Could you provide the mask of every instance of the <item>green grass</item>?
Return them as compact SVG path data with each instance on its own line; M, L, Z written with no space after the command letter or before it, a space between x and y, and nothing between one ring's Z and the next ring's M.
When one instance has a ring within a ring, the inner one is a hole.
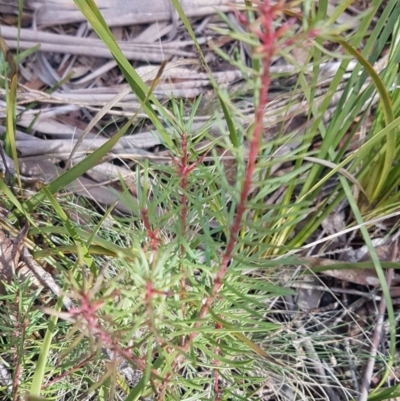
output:
M104 215L78 196L59 197L65 187L96 165L129 130L136 115L115 132L108 142L26 200L2 179L0 185L4 207L11 211L1 222L3 228L16 237L22 221L31 225L26 243L35 259L52 269L54 276L75 307L68 311L63 308L63 300L15 279L0 298L1 363L12 373L12 389L0 389L10 400L26 395L30 399L65 399L134 400L150 398L170 400L259 400L272 388L291 399L327 399L328 386L334 386L346 400L358 398L357 390L331 374L329 385L315 374L316 364L336 360L337 366L348 363L347 353L332 344L346 344L346 336L334 331L323 332L313 317L299 312L282 323L283 299L297 293L285 286L282 277L294 273L291 267L303 261L294 254L318 234L321 225L343 201L348 203L348 226L361 224L360 235L369 250L387 305L390 345L388 353L377 358L382 370L380 378L388 376L395 362L395 316L382 265L372 243L372 229L367 222L398 210L400 101L398 83L400 2L390 0L375 24L371 24L381 2L374 0L355 32L332 27L333 19L342 13L347 3L341 2L332 18L327 16L327 0L320 1L318 11L308 2L303 3L302 31L295 33L292 27L275 35L257 32L251 23L245 33L231 24L226 34L250 46L253 59L250 68L217 49L219 55L241 69L246 77L243 93L231 94L213 81L217 110L201 130L192 128L202 99L186 102L174 99L162 105L152 93L157 80L149 89L123 55L93 0L75 0L76 5L111 52L173 162L162 166L148 160L136 165L138 180L134 197L123 182L117 196L133 213L124 217L114 214L111 206ZM296 139L288 132L266 139L262 135L262 109L270 103L262 94L275 77L265 73L272 60L265 54L270 51L294 62L291 50L309 40L309 59L313 67L310 75L300 65L297 82L291 84L293 100L300 90L310 105L307 130L299 145L281 157L276 152ZM17 70L10 58L4 57L0 69L13 75L2 83L7 89L5 150L18 165L15 145ZM315 103L320 65L334 58L323 46L327 41L341 45L340 65L321 101ZM365 141L355 152L349 152L350 140L368 120L370 108L363 109L375 93L379 98ZM346 83L330 121L323 119L351 59L359 62ZM380 389L371 390L369 401L391 399L399 390L382 380ZM237 169L233 181L229 181L218 148L234 157ZM256 117L245 125L240 108L242 98L251 100ZM205 58L179 2L172 2L205 62ZM358 368L368 359L368 348L359 347L351 354ZM387 67L377 74L372 67L389 45ZM262 13L264 25L272 15L278 26L283 24L281 13L277 10ZM323 194L324 184L333 177L338 177L329 195ZM221 124L220 138L213 137L209 129L213 123ZM277 175L272 173L275 166L286 163L293 167ZM251 22L258 13L247 1L246 14ZM281 198L271 205L266 200L282 188ZM206 153L199 152L197 144L210 139ZM85 217L84 227L72 217L76 213ZM18 171L13 187L22 188ZM126 371L137 376L132 384ZM222 128L222 115L228 127ZM307 335L299 338L302 329Z

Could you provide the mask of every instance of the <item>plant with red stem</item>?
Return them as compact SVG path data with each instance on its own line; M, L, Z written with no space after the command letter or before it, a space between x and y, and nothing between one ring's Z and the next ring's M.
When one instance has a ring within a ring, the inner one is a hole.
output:
M221 323L227 316L212 306L224 302L226 296L221 291L225 282L227 288L229 268L239 241L239 231L246 228L246 213L249 208L249 198L252 188L264 131L264 115L268 102L268 92L271 84L270 67L274 54L284 46L291 44L291 40L283 37L293 24L292 20L276 28L276 18L282 11L283 3L273 6L267 1L256 3L257 27L242 16L241 20L258 40L259 44L254 50L254 55L261 60L261 69L254 74L258 81L255 105L255 120L247 138L249 151L239 194L234 198L231 219L227 225L225 241L222 251L220 239L214 242L215 237L203 235L210 241L205 245L196 237L194 247L190 241L196 233L200 239L206 229L196 222L201 229L196 232L192 227L195 216L205 220L213 214L202 213L204 208L204 197L211 198L215 194L208 188L198 188L201 174L210 178L213 171L203 164L207 151L199 157L194 149L195 139L190 126L181 117L179 134L175 135L179 142L172 156L172 166L165 167L166 174L158 181L161 204L167 211L168 217L149 214L157 208L144 203L138 208L139 221L144 230L140 232L145 244L139 251L143 263L134 259L129 260L133 274L130 291L135 299L135 310L133 318L135 329L145 338L138 342L145 345L146 350L137 350L135 355L129 347L122 346L123 340L116 331L111 332L103 322L107 316L99 312L106 304L106 299L96 299L90 291L81 291L77 297L79 304L67 313L104 346L130 361L144 372L156 357L162 356L167 369L147 369L151 371L150 383L154 385L153 378L160 380L157 395L160 400L164 398L175 379L185 368L187 361L201 357L190 366L194 370L203 356L214 375L212 389L216 401L222 398L221 386L224 379L220 360L230 358L226 354L225 334L227 327L213 319L214 313L221 317ZM194 258L199 256L198 248L206 249L206 245L210 245L209 262L203 264ZM204 345L201 341L208 329L214 330L211 335L219 337ZM172 242L163 241L163 229L171 234ZM166 254L176 261L171 264ZM153 202L153 197L146 198L146 202ZM232 317L232 321L238 321L236 317ZM169 226L164 228L165 221Z
M188 188L188 180L190 173L192 173L197 166L202 163L207 153L206 152L194 162L190 162L189 157L190 156L188 146L188 135L185 131L180 134L180 140L181 146L180 151L181 155L180 158L172 156L172 160L175 166L178 177L180 177L181 202L181 213L180 217L181 225L181 236L185 237L187 233L188 200L187 194ZM180 269L183 274L180 291L182 297L184 297L185 291L185 269L182 263ZM184 259L185 249L182 244L180 248L182 261ZM183 346L185 342L185 336L182 336L180 342L181 346ZM181 307L183 317L185 314L185 309L183 303Z
M239 202L236 208L236 214L229 230L230 235L221 259L221 263L215 277L213 287L210 294L204 302L199 314L199 320L203 319L207 314L211 305L216 298L223 284L223 280L227 272L237 240L237 236L243 225L243 219L247 206L247 201L251 187L261 140L264 129L264 125L263 121L265 108L268 102L268 93L271 82L270 72L269 71L273 56L276 50L276 42L280 39L282 35L289 27L289 25L285 25L276 30L274 26L274 20L282 8L282 3L272 7L269 0L262 2L257 2L257 8L261 29L255 32L260 42L260 44L256 51L261 56L262 64L258 101L256 108L254 129L251 135L248 158L243 185L240 194ZM191 341L196 337L197 333L193 332L190 336L185 348L187 350ZM196 323L196 327L201 327L201 321Z
M66 312L59 313L58 315L66 320L69 320L76 323L77 328L85 334L96 339L100 345L105 347L130 361L140 369L145 369L146 364L141 358L137 358L128 347L122 347L119 343L119 338L114 332L110 332L102 325L101 320L107 320L107 316L99 317L98 313L104 306L109 298L114 298L117 294L113 293L108 296L101 299L95 299L95 291L92 289L87 290L81 289L74 296L78 301L78 305L70 309ZM51 310L44 309L51 314L55 313ZM94 286L95 289L97 282Z
M264 111L268 102L268 92L271 84L270 69L272 58L277 50L277 45L283 35L293 24L293 19L276 29L273 22L283 9L283 1L274 7L269 0L263 2L256 2L258 18L260 29L253 31L260 43L255 52L261 59L260 82L258 92L258 104L256 105L254 129L250 134L248 159L241 191L235 214L229 230L229 237L211 288L210 293L203 301L194 327L198 329L202 326L203 320L208 314L211 306L218 296L220 291L236 246L238 234L244 224L243 220L247 207L247 201L252 185L252 180L255 170L264 127ZM200 331L193 330L188 336L183 346L180 351L187 352ZM214 388L216 399L219 399L218 371L215 369L215 377ZM185 171L184 166L180 165L175 160L174 164L180 168L182 179L182 185L186 185ZM184 357L182 353L173 363L172 370L176 369ZM241 13L241 21L250 27L250 23ZM165 394L167 381L161 388L160 394ZM186 142L184 137L182 147L186 150ZM278 45L284 46L287 41ZM186 198L182 203L186 206ZM217 328L223 328L218 323ZM186 217L186 211L182 214ZM216 352L220 352L217 346Z

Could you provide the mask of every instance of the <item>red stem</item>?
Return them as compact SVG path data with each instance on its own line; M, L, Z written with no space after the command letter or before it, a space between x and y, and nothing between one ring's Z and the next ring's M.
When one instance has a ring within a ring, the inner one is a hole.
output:
M237 238L247 206L247 199L251 189L252 179L254 173L262 135L264 128L263 120L264 110L268 102L267 97L271 81L270 78L270 66L275 49L275 43L278 38L285 30L281 29L278 34L274 29L273 24L274 17L279 10L280 5L273 7L270 4L270 0L264 0L263 4L258 2L258 6L262 28L262 31L256 33L260 41L260 46L257 52L262 53L262 66L261 83L259 91L259 102L256 108L255 117L255 126L253 134L250 140L250 146L244 182L240 195L240 200L236 210L236 214L229 231L231 234L222 257L221 264L214 281L211 293L204 301L199 313L199 322L195 324L196 328L200 327L202 323L200 320L206 316L213 302L216 298L222 286L224 278L228 270L228 266L237 242ZM194 339L199 333L195 331L189 335L185 344L180 349L186 353ZM183 357L183 353L173 361L172 372L178 367ZM165 394L167 382L161 386L160 395ZM219 396L219 392L218 383L213 383L216 385L215 390L217 399ZM216 380L219 380L216 374Z
M43 389L52 385L61 380L65 377L78 370L82 367L84 366L98 354L95 352L90 355L74 367L68 370L42 386L42 390Z
M256 109L255 116L255 128L250 143L248 159L243 186L241 191L239 204L238 204L235 217L229 231L231 234L222 257L221 265L216 275L213 288L210 296L208 296L203 304L199 314L200 319L204 318L207 314L211 305L222 287L223 279L227 272L229 263L232 257L233 251L237 241L237 236L242 225L242 219L247 207L247 199L250 191L261 139L264 128L263 120L264 110L267 104L267 97L271 81L270 76L270 65L275 49L275 42L277 38L273 25L274 11L270 4L269 0L265 0L264 3L259 4L260 11L263 28L263 31L258 33L261 44L260 49L263 55L262 62L262 68L261 83L259 91L259 102ZM189 347L190 342L198 335L197 331L190 334L189 340L186 344L185 349ZM202 322L198 322L195 327L200 327Z

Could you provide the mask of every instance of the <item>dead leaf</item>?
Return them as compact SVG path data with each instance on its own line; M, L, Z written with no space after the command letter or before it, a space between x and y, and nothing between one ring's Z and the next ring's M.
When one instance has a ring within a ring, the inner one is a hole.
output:
M0 288L0 293L4 294L5 290L3 282L10 283L16 273L18 264L20 259L21 252L23 247L25 238L29 228L28 224L25 224L18 236L15 238L11 238L7 237L6 233L0 228L0 281L1 279Z
M380 287L380 282L376 272L371 263L371 268L363 268L365 269L356 268L352 269L334 268L335 265L342 265L348 261L349 263L364 262L371 261L367 248L362 247L356 254L356 259L354 259L355 255L351 252L348 252L348 259L342 257L342 261L338 261L322 258L307 257L302 258L305 262L306 265L312 269L328 266L332 266L332 270L323 270L322 274L348 282L365 286ZM383 261L399 262L398 258L393 261L394 247L398 246L397 241L387 241L384 244L376 246L375 250L380 261L385 262ZM396 284L399 280L399 276L395 277L393 281ZM397 292L392 288L393 291Z

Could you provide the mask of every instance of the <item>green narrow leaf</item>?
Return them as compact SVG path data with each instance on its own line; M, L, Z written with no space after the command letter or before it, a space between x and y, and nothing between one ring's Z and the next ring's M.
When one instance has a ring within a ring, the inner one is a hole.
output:
M36 368L34 373L30 390L29 396L39 397L41 393L41 389L43 384L46 367L50 349L53 336L55 332L58 319L57 315L52 315L49 319L48 325L43 341L41 349L38 360L36 364ZM59 297L56 304L55 309L56 312L60 312L63 305L63 297Z
M52 194L44 185L42 189L45 195L49 200L54 209L63 223L64 226L67 230L70 236L73 240L76 246L77 253L83 257L83 261L89 268L94 277L97 277L98 273L98 270L92 257L86 245L82 240L78 234L75 228L66 214Z
M236 130L234 122L231 116L231 114L230 110L229 110L221 92L220 91L217 95L224 114L229 132L229 137L233 146L236 148L239 148L240 144L239 136Z
M388 125L393 122L395 118L392 105L391 99L387 90L382 80L373 67L363 55L348 42L339 36L333 36L332 40L338 43L349 53L354 56L363 67L370 77L378 92L383 111L386 125ZM371 203L380 196L382 188L387 180L387 177L391 169L395 154L396 144L396 129L387 133L386 140L386 152L382 163L383 167L380 173L378 181L375 186L375 189L371 196Z

